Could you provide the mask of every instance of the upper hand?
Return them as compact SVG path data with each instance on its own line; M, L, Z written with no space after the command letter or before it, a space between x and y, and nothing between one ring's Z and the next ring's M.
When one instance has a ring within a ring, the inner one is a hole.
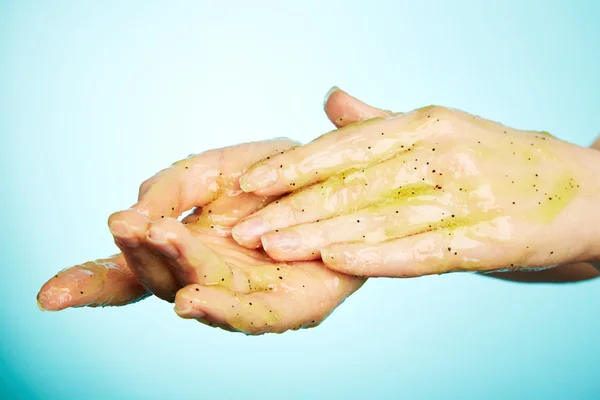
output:
M597 222L589 222L600 193L597 174L600 169L597 152L566 143L541 132L521 131L459 111L440 107L428 107L403 115L379 118L332 132L305 146L297 147L254 166L242 177L243 189L267 196L304 188L255 214L234 228L234 237L248 248L262 245L273 258L283 260L312 259L322 251L325 264L334 269L362 276L414 276L460 270L484 270L540 268L559 263L597 258Z

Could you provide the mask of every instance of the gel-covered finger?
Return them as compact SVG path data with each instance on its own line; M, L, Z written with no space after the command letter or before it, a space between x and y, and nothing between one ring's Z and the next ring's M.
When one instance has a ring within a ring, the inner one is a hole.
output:
M322 259L328 267L337 271L358 276L375 277L416 277L426 275L462 271L482 271L517 270L523 268L539 268L557 263L552 251L542 259L538 257L539 251L523 249L520 243L531 233L517 228L511 221L509 217L498 217L491 220L457 228L450 226L403 238L376 244L361 243L349 244L336 244L321 250ZM505 265L506 254L511 254L512 265Z
M119 306L129 304L140 300L148 296L149 294L127 267L124 257L120 254L107 258L88 262L68 268L58 273L42 286L37 296L38 306L45 311L57 311L72 307L78 307Z
M238 331L255 335L273 331L278 329L279 311L270 306L266 301L253 294L243 294L235 293L226 288L218 286L209 287L200 285L188 285L177 292L175 311L181 318L194 319L202 318L216 324L227 325Z
M375 119L351 125L326 134L306 145L292 148L279 155L275 155L252 166L240 179L240 184L243 190L261 195L276 195L292 191L322 180L348 169L360 169L412 147L418 141L436 132L435 125L438 118L431 118L431 106L405 114L384 119Z
M231 270L219 254L215 252L203 243L202 234L190 231L179 221L175 219L165 219L152 224L147 232L147 242L150 249L164 256L173 274L182 286L194 283L202 283L207 285L216 284L228 287L233 284L233 275Z
M324 267L321 262L304 262L289 264L267 264L253 267L248 271L249 281L253 282L252 292L242 293L218 286L190 285L179 291L176 300L176 313L185 318L202 318L215 324L227 325L239 331L251 334L260 334L268 332L280 333L290 329L297 329L315 326L321 322L340 304L363 284L364 280L346 275L342 275Z
M249 248L257 248L260 244L260 237L269 232L280 229L305 223L320 221L340 215L352 213L363 208L382 202L401 202L407 198L420 195L434 195L442 191L443 178L431 161L427 161L431 149L406 150L406 154L375 165L369 168L352 170L330 178L323 182L287 196L272 203L235 226L232 232L233 236L238 243Z
M144 287L160 298L167 301L173 301L176 292L181 286L174 277L164 256L151 249L146 242L146 233L151 224L146 217L136 210L128 210L113 214L109 219L109 227L117 245L123 253L128 265Z
M320 249L339 243L350 242L363 242L373 244L407 236L426 231L436 229L442 221L458 220L458 215L448 206L443 206L443 199L432 196L417 196L406 200L401 204L385 203L365 209L353 214L341 216L318 222L304 224L269 233L261 237L263 248L271 258L280 261L295 261L321 259Z
M295 142L285 139L276 139L263 142L248 143L207 152L189 157L160 172L142 184L140 189L138 202L131 208L139 211L152 221L167 217L176 217L189 209L207 204L218 197L225 190L231 189L232 185L237 185L240 174L252 163L293 146Z
M324 110L329 120L338 128L344 127L355 123L375 118L383 118L391 116L391 112L379 109L371 106L350 95L337 87L333 87L325 96L324 105Z

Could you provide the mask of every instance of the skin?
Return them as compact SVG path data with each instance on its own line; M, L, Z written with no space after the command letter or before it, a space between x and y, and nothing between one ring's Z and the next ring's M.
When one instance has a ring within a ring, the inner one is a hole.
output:
M261 250L247 250L231 239L231 227L243 218L278 198L245 193L239 189L239 176L249 165L270 154L278 153L294 144L288 140L275 140L236 146L209 152L186 159L161 172L142 185L139 202L130 209L113 214L109 219L109 226L117 244L122 251L121 266L128 267L145 294L151 292L165 300L175 302L175 311L180 317L194 319L209 325L254 335L316 326L350 295L364 283L364 279L338 273L327 268L319 261L285 263L272 260ZM42 309L59 309L74 305L76 295L92 297L87 289L95 289L91 282L95 280L96 293L107 299L108 277L101 263L92 263L93 272L86 275L87 281L72 278L83 272L82 265L58 274L45 285L37 297ZM183 212L194 207L194 211L180 221L176 218ZM95 305L110 304L108 300L98 301L98 295L90 302Z
M71 307L119 306L134 303L156 292L159 297L171 302L179 289L188 283L203 282L204 286L188 286L186 291L181 291L179 312L183 315L189 314L206 323L232 329L217 318L210 320L200 317L201 307L189 307L189 296L194 303L194 292L202 291L202 298L215 299L217 306L236 298L232 291L213 291L220 277L228 279L228 269L220 267L224 259L238 271L238 277L250 273L252 268L266 259L264 254L247 251L234 244L229 237L230 227L244 216L276 199L267 197L241 194L234 185L243 168L273 151L271 144L244 145L207 152L180 162L173 167L161 172L142 184L138 201L130 210L114 214L109 221L118 246L125 250L126 257L120 254L74 266L60 272L43 285L38 295L38 304L42 310L56 311ZM335 126L340 127L371 118L392 115L392 113L372 107L335 88L326 97L324 108L329 119ZM588 279L599 275L590 264L578 263L537 272L518 272L493 274L504 279L532 282L567 282ZM172 218L195 206L205 206L183 220L185 229ZM217 267L212 269L192 262L201 254L214 261ZM247 282L239 279L231 282L240 293L248 296ZM242 255L247 263L240 266L230 260L230 254ZM292 327L304 324L313 324L313 317L307 314L302 323L288 322ZM173 259L173 245L181 246L184 251ZM216 271L216 275L204 278L203 270ZM354 281L346 291L351 292L361 281ZM157 240L161 234L171 237L168 241ZM200 170L192 168L194 180L190 174L190 165L200 166ZM292 142L282 141L281 147L289 147ZM229 165L230 160L240 160L238 165ZM323 275L321 279L326 280L335 275ZM249 154L257 154L253 159L244 158ZM195 245L187 246L185 240L191 240ZM279 151L279 143L275 143L274 150ZM294 315L294 311L286 310L287 315ZM594 146L600 149L600 140ZM286 300L283 294L279 300Z
M327 266L337 271L362 276L410 277L458 271L481 271L539 269L552 265L598 259L600 231L593 210L600 196L600 153L558 140L543 132L517 130L458 110L431 106L408 113L382 117L351 125L324 135L307 145L291 149L254 165L240 179L243 191L264 195L292 194L251 216L234 228L234 238L249 249L262 245L271 257L278 260L304 260L322 257Z
M600 263L583 263L577 263L560 265L553 268L540 270L509 271L494 273L484 273L487 276L510 281L532 283L563 283L584 281L595 278L600 276ZM379 117L388 117L396 114L390 111L377 108L369 105L334 86L327 94L324 105L325 112L329 119L338 129L355 123ZM600 137L590 147L595 150L600 150Z

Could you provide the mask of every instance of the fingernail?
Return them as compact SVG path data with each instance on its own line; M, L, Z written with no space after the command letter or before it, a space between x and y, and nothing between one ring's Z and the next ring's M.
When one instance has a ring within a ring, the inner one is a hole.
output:
M333 86L325 95L323 103L323 109L325 109L325 107L330 96L334 93L340 90L339 87L335 86Z
M277 250L280 252L289 252L293 250L297 249L300 244L300 235L296 232L282 232L278 233L270 233L262 236L261 240L263 247L264 251Z
M277 174L275 170L267 166L262 166L256 168L245 174L240 178L240 185L241 189L245 192L252 192L260 189L264 189L270 186L277 181Z
M245 240L251 239L256 237L257 238L268 232L270 229L270 224L261 217L255 217L242 222L233 228L232 233L236 237Z

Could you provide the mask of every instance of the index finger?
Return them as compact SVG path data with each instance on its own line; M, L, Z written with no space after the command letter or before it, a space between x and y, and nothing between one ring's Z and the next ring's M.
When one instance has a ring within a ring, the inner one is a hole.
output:
M131 272L122 254L118 254L108 258L89 261L69 268L59 272L42 286L37 296L38 305L40 309L48 311L56 311L71 307L79 307L118 306L133 303L146 297L150 294L144 289L138 280Z
M294 147L255 164L240 178L240 186L244 191L266 196L283 194L312 184L349 169L366 167L399 152L408 151L416 142L431 134L430 124L432 107L427 107L404 114L382 118L376 118L350 125L323 135L307 145Z
M143 213L150 221L170 217L177 217L182 213L194 207L204 206L217 198L225 188L233 184L237 184L237 179L247 166L274 153L287 149L295 143L287 139L277 139L269 141L249 143L210 151L184 159L163 170L143 183L140 188L138 202L131 208Z

